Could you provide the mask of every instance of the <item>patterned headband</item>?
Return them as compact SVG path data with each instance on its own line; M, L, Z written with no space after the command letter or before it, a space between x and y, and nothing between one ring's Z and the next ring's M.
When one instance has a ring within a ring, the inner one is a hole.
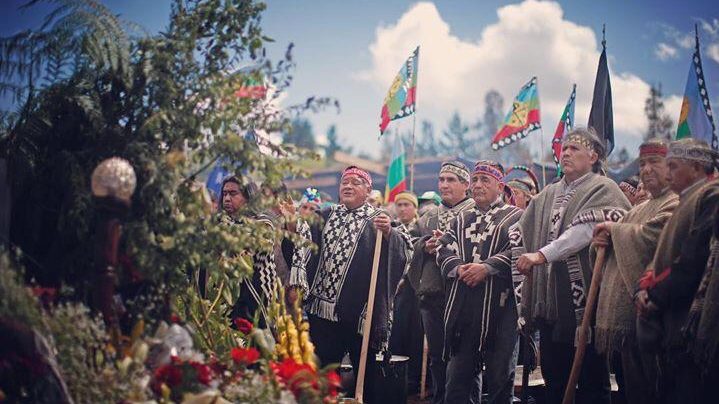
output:
M501 183L504 176L501 170L494 164L497 164L492 162L486 161L479 161L475 166L473 175L484 174L489 176L495 179Z
M471 179L469 172L466 167L462 167L452 162L447 162L442 164L440 171L440 174L447 172L455 175L461 180L467 183L470 183Z
M569 142L576 143L582 146L591 151L595 151L599 154L596 147L595 142L585 136L579 135L581 134L569 134L564 140L563 143L567 143Z
M532 192L529 185L521 181L515 179L508 182L507 184L510 188L514 188L530 193Z
M669 149L667 155L667 159L671 158L688 160L706 164L713 164L715 156L712 150L705 146L684 144L676 142L669 144Z
M641 156L656 155L666 157L668 152L668 148L667 148L666 144L660 143L648 143L640 145L639 152L640 158Z
M348 175L354 175L366 181L371 188L372 184L372 179L369 173L366 171L354 166L351 166L344 170L341 177L343 178Z

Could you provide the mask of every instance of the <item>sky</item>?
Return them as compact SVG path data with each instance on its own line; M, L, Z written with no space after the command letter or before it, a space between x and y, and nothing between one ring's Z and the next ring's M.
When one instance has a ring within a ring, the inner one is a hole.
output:
M602 1L579 0L567 1L394 1L269 0L263 18L263 30L276 41L268 45L269 55L280 56L290 42L295 43L294 55L297 65L292 86L283 101L287 105L303 101L310 96L329 96L340 100L340 113L333 109L307 116L321 142L330 125L336 125L341 143L375 156L380 154L378 135L379 112L389 85L404 61L416 46L420 46L416 116L418 135L421 121L430 120L437 130L444 129L455 110L467 121L476 121L484 112L484 95L491 89L500 91L507 109L518 90L533 76L537 76L543 129L532 134L525 140L533 151L549 150L550 141L573 84L577 84L576 123L586 124L602 39L602 24L606 24L606 37L613 96L616 151L624 145L634 156L646 127L644 104L651 84L661 84L665 97L666 112L677 122L694 44L693 36L694 24L698 24L705 75L712 103L719 111L719 1L670 1L666 0ZM126 19L141 24L151 32L157 32L166 26L170 8L169 0L107 0L105 4ZM45 5L26 11L17 11L19 0L0 1L0 35L9 35L23 29L37 26L50 7ZM393 122L391 126L403 131L412 130L412 117Z

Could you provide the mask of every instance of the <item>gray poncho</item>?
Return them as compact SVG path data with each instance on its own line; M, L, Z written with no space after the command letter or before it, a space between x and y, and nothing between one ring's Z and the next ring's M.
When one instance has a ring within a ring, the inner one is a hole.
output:
M576 325L581 319L586 298L585 292L589 290L592 268L588 245L575 254L556 262L535 266L533 270L532 285L523 284L522 290L526 291L528 286L532 288L532 302L521 301L522 317L554 324L552 338L557 342L574 343ZM562 216L554 220L559 220L556 233L553 237L558 237L574 223L591 221L595 216L594 212L610 208L629 209L630 204L616 183L610 179L590 172L587 177L566 198ZM556 183L548 186L531 201L520 221L522 247L515 249L513 255L518 255L524 252L535 252L551 242L552 217L555 201L561 193L562 184ZM604 220L600 216L596 220Z

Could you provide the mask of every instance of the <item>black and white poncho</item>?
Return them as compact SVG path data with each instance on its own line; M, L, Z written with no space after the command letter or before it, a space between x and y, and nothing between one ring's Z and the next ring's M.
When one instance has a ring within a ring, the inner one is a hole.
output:
M445 342L444 357L449 358L460 334L460 323L481 329L478 350L482 353L486 348L487 341L491 341L496 325L495 317L499 310L516 311L513 288L511 269L510 229L517 223L522 213L521 209L498 200L485 212L476 207L461 213L450 225L449 229L439 241L440 246L437 252L437 262L443 275L449 282L444 316L445 330ZM485 281L472 288L456 277L457 267L467 263L484 263L492 268Z
M297 286L305 291L305 308L308 313L327 320L350 324L361 333L366 310L376 233L372 220L382 212L367 203L355 209L348 209L343 205L335 205L318 212L321 217L321 224L310 226L311 240L318 245L318 252L312 253L309 249L305 249L305 259L295 259L291 271L290 286ZM388 239L383 238L370 342L373 348L382 349L387 342L391 320L393 293L413 252L410 237L404 226L393 226Z

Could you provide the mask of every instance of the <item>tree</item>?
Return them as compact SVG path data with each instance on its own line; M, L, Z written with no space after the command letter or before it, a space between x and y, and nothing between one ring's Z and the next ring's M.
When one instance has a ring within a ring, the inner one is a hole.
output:
M673 135L674 123L671 117L664 112L664 105L661 84L650 86L650 93L645 102L645 112L648 122L648 128L644 138L646 140L654 138L664 139L668 141L672 139Z
M438 140L435 135L434 126L430 121L423 120L421 124L421 137L416 143L416 157L436 156L441 155L441 148Z
M468 124L462 121L459 112L455 111L448 123L448 127L443 132L443 138L441 144L442 149L449 154L460 154L466 156L472 156L477 143L472 141L471 136L470 128Z
M485 96L485 110L483 116L483 125L486 139L488 140L488 144L490 143L492 138L499 128L499 127L502 122L502 118L504 113L503 98L496 90L489 90Z
M308 155L295 147L268 145L269 153L263 154L239 134L250 128L275 133L289 129L291 117L336 103L332 99L315 97L282 110L271 108L273 99L240 98L234 94L249 74L263 76L274 85L276 98L290 85L294 64L290 46L283 58L276 63L263 57L266 37L259 25L264 4L237 0L219 2L214 0L174 1L168 26L162 34L131 36L114 13L95 0L56 0L57 7L41 28L0 39L0 86L17 94L16 114L0 114L0 158L7 159L12 195L10 243L22 249L28 276L44 284L68 285L80 301L92 290L93 223L98 219L97 205L90 192L89 180L97 163L111 156L127 158L137 172L137 185L124 226L123 250L141 278L187 298L188 274L200 268L207 270L212 285L228 285L215 309L226 310L237 297L239 281L250 271L230 258L267 247L267 226L250 224L242 229L222 225L211 214L196 187L200 173L220 162L244 182L259 181L275 187L284 177L300 173L289 157ZM238 73L238 67L249 64L257 66L252 73ZM202 336L212 324L208 321L197 329ZM230 260L218 260L219 252ZM213 340L226 340L219 333Z
M327 132L327 144L325 147L325 156L327 160L333 160L334 153L339 151L342 152L352 153L352 147L343 147L340 143L338 138L336 125L332 124L329 128Z
M316 148L316 142L312 126L308 119L296 118L291 123L290 129L283 134L283 142L292 144L298 147L313 150Z

